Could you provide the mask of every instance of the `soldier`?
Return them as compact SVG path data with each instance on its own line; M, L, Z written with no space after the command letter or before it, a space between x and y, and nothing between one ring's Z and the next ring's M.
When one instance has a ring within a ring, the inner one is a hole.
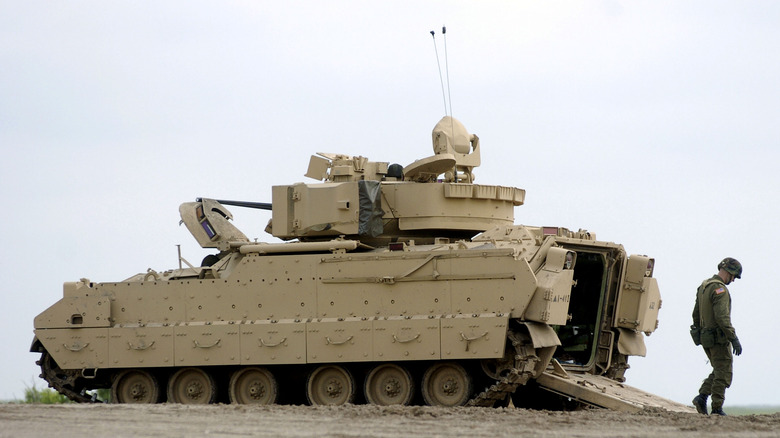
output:
M731 303L729 292L726 286L737 278L741 278L742 266L736 259L727 257L718 264L718 273L709 279L702 282L697 291L697 298L693 311L693 328L699 331L701 338L700 342L713 368L712 372L703 382L699 390L699 394L693 400L693 404L699 413L707 415L707 398L712 393L712 415L726 415L722 410L726 388L730 387L732 380L732 350L735 355L740 356L742 348L730 319Z

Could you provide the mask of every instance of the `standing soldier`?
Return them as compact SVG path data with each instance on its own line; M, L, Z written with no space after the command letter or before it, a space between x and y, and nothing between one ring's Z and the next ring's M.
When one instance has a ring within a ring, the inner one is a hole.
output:
M697 291L697 298L693 311L693 323L692 332L697 332L700 336L700 342L709 360L713 370L700 387L699 394L693 400L693 404L699 413L707 415L707 398L712 393L712 415L726 415L722 410L726 388L730 387L732 380L732 365L733 361L732 352L738 356L742 353L742 348L730 319L731 305L730 295L726 285L730 284L736 278L741 278L742 266L736 259L728 257L722 260L718 266L718 273L701 284Z

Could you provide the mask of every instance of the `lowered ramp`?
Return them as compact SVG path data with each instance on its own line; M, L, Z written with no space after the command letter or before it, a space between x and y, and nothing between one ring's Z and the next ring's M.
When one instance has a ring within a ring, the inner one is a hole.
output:
M582 373L565 372L561 370L551 371L547 370L535 380L544 389L563 396L568 397L592 406L627 412L637 412L647 408L659 408L669 411L691 413L696 413L694 408L667 399L605 377Z

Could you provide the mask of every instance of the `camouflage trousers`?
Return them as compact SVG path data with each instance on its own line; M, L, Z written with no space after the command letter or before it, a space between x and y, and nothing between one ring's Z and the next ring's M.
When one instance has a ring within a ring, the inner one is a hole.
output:
M733 373L732 365L733 361L730 344L721 345L717 344L710 348L704 348L713 370L707 378L703 382L699 390L699 394L712 395L712 409L718 409L722 408L725 398L725 389L730 387L732 381Z

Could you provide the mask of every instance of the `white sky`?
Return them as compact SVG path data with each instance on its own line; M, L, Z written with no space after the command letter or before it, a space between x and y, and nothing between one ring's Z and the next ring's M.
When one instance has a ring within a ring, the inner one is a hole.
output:
M780 404L780 388L769 377L780 359L774 340L780 298L772 290L779 181L775 168L780 159L780 3L765 1L440 2L250 1L119 1L27 2L0 0L0 198L8 208L0 217L5 247L0 256L0 344L5 357L0 366L0 399L20 398L37 377L36 354L29 353L34 316L61 297L63 282L87 277L94 281L118 281L151 267L159 271L177 266L176 244L193 264L206 254L179 224L178 205L200 196L270 202L270 186L303 181L310 154L320 151L346 153L405 165L432 154L429 132L443 114L443 102L430 31L435 29L444 67L441 25L446 23L453 112L481 141L483 166L475 170L478 183L518 186L527 190L526 205L516 208L516 223L589 229L603 240L623 243L629 252L654 256L663 299L659 329L647 339L648 357L631 359L627 383L687 404L710 369L703 352L692 345L688 332L695 289L725 255L738 258L745 267L743 278L732 285L733 320L745 351L734 363L735 376L726 404ZM233 208L237 224L249 237L272 240L262 232L270 214Z

